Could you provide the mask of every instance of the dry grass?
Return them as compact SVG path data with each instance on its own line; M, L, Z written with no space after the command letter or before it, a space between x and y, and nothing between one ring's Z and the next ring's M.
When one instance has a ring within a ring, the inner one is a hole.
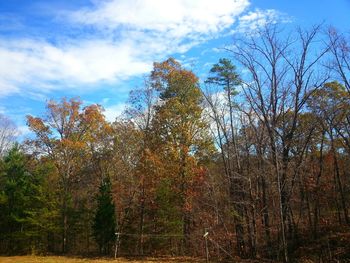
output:
M11 263L15 262L22 263L85 263L89 262L96 263L112 263L110 262L119 263L160 263L200 263L204 261L198 260L191 258L182 257L172 258L156 258L132 259L128 259L118 258L117 260L111 259L107 259L95 258L97 259L89 258L80 258L57 256L15 256L11 257L0 257L0 263Z

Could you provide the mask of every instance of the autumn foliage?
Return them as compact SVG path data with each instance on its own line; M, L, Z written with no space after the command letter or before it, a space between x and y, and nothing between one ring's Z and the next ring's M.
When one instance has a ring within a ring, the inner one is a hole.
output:
M324 262L348 260L350 254L349 215L350 181L349 177L350 131L350 92L348 81L349 49L344 48L344 36L334 31L328 32L327 41L318 41L322 36L320 28L316 26L309 31L298 30L290 39L282 39L276 27L271 27L237 42L230 52L232 59L220 59L209 71L206 81L201 82L194 72L185 68L173 58L154 64L142 87L132 91L125 112L112 123L106 120L102 105L85 105L77 98L48 101L46 110L42 116L27 116L27 123L34 136L3 154L0 164L0 252L4 254L33 253L68 253L81 255L103 253L116 256L155 255L208 257L213 260L233 261L238 259L265 260L291 262L296 259Z

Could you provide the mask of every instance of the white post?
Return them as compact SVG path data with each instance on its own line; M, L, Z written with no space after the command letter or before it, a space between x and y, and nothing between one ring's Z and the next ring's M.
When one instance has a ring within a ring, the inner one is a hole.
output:
M120 233L116 232L115 234L116 236L115 251L114 257L116 260L118 253L119 239Z
M205 231L205 232L203 236L205 239L206 255L206 262L209 263L209 253L208 246L208 242L207 238L209 233L208 232L206 228Z

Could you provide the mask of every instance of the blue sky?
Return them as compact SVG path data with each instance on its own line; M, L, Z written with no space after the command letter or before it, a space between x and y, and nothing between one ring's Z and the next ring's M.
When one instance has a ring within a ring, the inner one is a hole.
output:
M343 31L350 32L350 0L228 0L65 0L0 0L0 113L7 115L14 121L25 136L28 132L25 125L25 115L42 115L45 110L45 102L49 99L58 99L62 97L79 97L87 104L98 103L105 107L105 116L112 121L122 110L131 89L142 85L142 78L151 70L153 61L161 61L172 55L203 78L213 64L221 57L229 56L220 48L230 45L233 36L239 32L246 32L262 25L268 21L279 23L286 27L297 26L308 26L322 22L333 25Z

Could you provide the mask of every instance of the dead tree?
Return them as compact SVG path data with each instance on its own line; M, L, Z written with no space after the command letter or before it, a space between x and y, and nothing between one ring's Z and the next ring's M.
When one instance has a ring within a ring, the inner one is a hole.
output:
M280 30L276 25L269 25L246 38L237 40L234 47L230 50L234 57L247 72L247 77L243 84L243 90L247 102L266 129L269 139L270 157L277 186L280 220L280 233L282 242L283 260L288 263L287 227L293 227L291 209L289 202L290 193L294 184L295 177L287 175L290 168L291 150L293 141L300 114L312 92L323 84L327 78L324 74L320 75L318 70L321 60L328 51L328 47L320 47L318 37L321 26L316 26L308 31L297 30L289 34Z

